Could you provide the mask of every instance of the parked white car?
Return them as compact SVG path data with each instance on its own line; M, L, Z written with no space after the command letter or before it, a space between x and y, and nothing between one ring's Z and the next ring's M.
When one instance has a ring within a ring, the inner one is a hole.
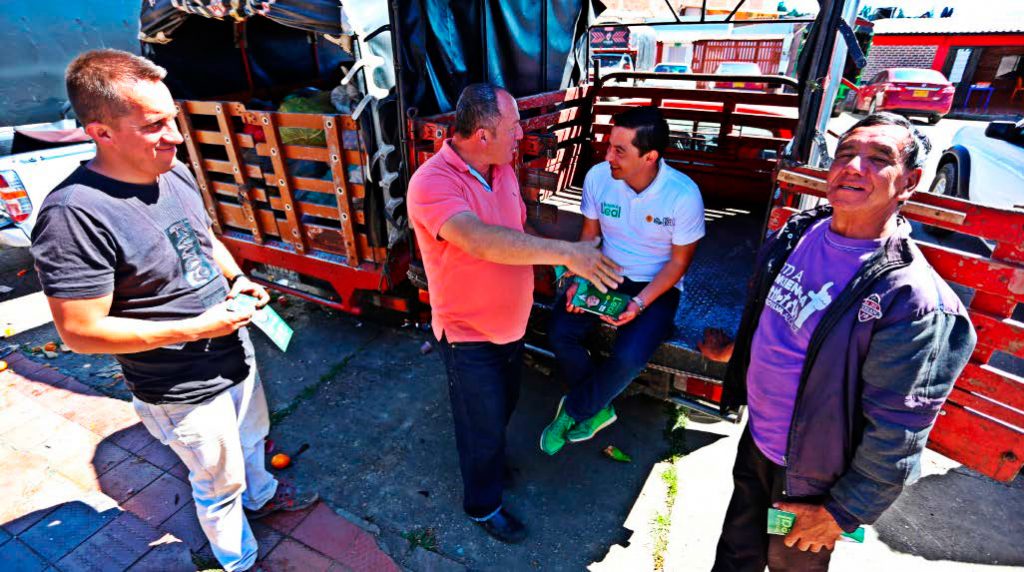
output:
M30 246L30 237L40 206L47 195L80 165L92 159L95 154L95 143L86 142L4 156L0 153L0 247L24 248ZM0 138L0 143L9 150L10 136L15 131L11 128L3 128ZM68 125L48 124L43 126L31 126L18 129L23 130L61 128L67 129Z
M950 148L946 149L940 159L930 192L964 199L979 204L1003 208L1024 208L1024 119L1016 123L1005 121L994 121L985 126L969 126L961 128L954 136Z

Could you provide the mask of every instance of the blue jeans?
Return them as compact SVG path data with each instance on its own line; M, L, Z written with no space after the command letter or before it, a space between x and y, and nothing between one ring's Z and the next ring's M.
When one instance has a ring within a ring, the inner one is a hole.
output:
M485 520L501 509L505 466L506 429L519 397L523 341L500 345L487 342L449 342L445 336L437 345L446 367L459 461L464 489L464 510L474 520Z
M558 362L560 373L571 389L565 401L565 411L577 421L586 420L611 403L641 372L656 349L673 331L675 314L680 300L680 290L673 288L660 296L637 317L617 329L617 333L610 357L597 365L584 345L585 337L601 322L598 316L589 313L575 314L565 311L566 299L564 295L556 302L549 328L549 340ZM616 291L635 297L647 284L626 279Z

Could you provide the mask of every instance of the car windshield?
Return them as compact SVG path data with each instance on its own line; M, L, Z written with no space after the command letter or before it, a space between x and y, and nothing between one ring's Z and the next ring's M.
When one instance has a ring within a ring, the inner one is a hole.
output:
M892 71L893 81L908 82L948 83L946 79L940 72L929 69L896 69Z
M750 62L724 62L718 67L717 74L738 75L761 75L760 69L756 63Z
M687 67L683 65L673 65L659 64L654 68L653 72L666 73L686 73Z

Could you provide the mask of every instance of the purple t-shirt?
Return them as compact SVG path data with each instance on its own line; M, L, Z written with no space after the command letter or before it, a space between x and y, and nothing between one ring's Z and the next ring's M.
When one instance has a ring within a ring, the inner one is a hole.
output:
M753 439L763 454L776 464L785 465L788 434L806 351L812 334L825 310L853 277L861 266L881 244L881 240L850 239L837 234L829 228L830 217L817 223L806 232L775 279L769 292L752 343L751 358L747 376L749 422Z

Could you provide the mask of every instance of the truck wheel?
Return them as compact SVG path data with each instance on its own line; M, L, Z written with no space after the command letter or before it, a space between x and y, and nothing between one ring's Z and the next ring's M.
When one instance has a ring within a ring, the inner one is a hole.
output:
M958 185L958 178L955 162L947 162L939 168L933 181L929 192L956 198L967 200L967 197L961 196Z
M956 165L952 162L947 162L939 168L929 190L930 193L956 198L967 199L959 195ZM930 225L926 225L928 230L933 236L947 236L953 232L950 230Z

